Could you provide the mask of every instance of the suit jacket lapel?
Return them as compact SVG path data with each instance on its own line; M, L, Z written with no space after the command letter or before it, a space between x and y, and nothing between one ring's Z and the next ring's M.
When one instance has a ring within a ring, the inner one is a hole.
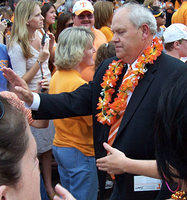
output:
M154 79L154 72L156 71L157 67L152 65L147 65L147 66L149 69L148 70L142 79L143 80L140 80L138 85L135 89L131 97L127 107L126 109L121 123L116 137L118 136L123 129L128 123L129 121L132 117L134 113L143 99L150 85Z

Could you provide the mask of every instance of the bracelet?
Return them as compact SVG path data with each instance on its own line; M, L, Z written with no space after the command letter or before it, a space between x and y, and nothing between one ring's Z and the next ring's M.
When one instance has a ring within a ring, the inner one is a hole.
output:
M37 63L40 64L42 63L37 59Z

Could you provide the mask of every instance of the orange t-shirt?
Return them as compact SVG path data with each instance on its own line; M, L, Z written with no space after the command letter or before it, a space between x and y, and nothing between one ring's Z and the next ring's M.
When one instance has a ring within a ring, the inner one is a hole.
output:
M102 32L105 36L107 40L107 42L110 42L112 40L113 36L113 32L112 32L110 27L106 26L102 26L104 27L101 27L100 31L102 31Z
M181 23L185 25L187 25L187 1L184 1L181 6L173 15L171 20L172 24L175 23Z
M54 138L53 145L60 147L73 147L79 150L84 154L87 156L94 156L93 138L92 117L93 116L80 116L78 117L74 117L62 119L57 119L52 121L54 121L55 130L55 134ZM50 86L49 93L52 94L57 94L63 92L71 92L75 90L80 86L86 83L88 83L82 79L79 73L75 70L57 70L52 77L50 82Z

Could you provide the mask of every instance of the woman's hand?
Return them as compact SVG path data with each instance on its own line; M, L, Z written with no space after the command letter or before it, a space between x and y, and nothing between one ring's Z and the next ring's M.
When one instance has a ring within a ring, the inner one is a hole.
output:
M49 52L49 42L47 39L44 45L41 49L39 54L38 61L41 63L45 62L49 57L50 53Z
M55 187L55 191L57 195L55 195L53 200L76 200L71 194L69 191L64 188L59 184L58 183Z
M38 87L37 91L38 93L42 91L41 90L42 88L44 92L45 91L44 93L48 93L49 89L49 82L47 78L48 77L43 76L45 77L38 83Z
M53 47L55 42L55 37L53 33L48 33L49 39L50 37L49 44L49 50L50 52L53 51Z
M96 164L99 170L106 171L110 174L121 174L126 172L127 171L128 163L130 159L126 157L124 153L112 147L106 143L103 143L104 148L107 150L108 154L108 155L102 158L96 160Z

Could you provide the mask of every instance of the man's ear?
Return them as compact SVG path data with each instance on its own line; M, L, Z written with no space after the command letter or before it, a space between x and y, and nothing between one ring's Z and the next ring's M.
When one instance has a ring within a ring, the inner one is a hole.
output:
M7 190L7 186L3 185L1 185L0 188L0 200L7 200L6 196L8 196L6 194Z
M147 39L150 34L150 29L148 25L146 24L142 24L140 28L141 28L142 32L142 38L143 40Z
M173 46L175 49L180 49L180 42L178 41L174 41Z

